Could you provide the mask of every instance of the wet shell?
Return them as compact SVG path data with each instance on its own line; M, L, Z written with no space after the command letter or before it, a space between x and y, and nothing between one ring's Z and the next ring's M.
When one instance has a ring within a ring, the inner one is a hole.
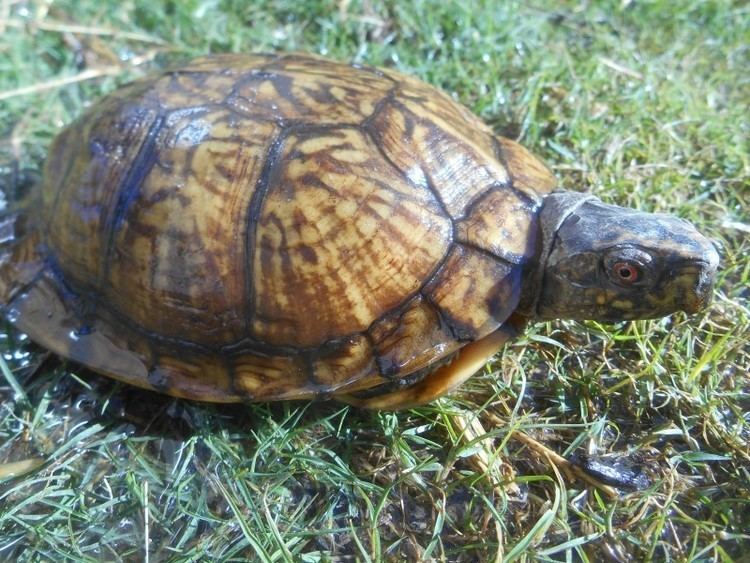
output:
M545 167L517 143L493 135L487 126L447 96L420 81L390 71L341 64L306 55L264 56L227 55L207 57L131 84L102 99L56 138L45 167L40 209L13 224L15 243L3 249L0 292L7 316L35 340L59 354L129 383L187 398L216 401L274 400L350 393L409 378L500 327L518 306L522 268L537 252L537 217L541 199L556 183Z

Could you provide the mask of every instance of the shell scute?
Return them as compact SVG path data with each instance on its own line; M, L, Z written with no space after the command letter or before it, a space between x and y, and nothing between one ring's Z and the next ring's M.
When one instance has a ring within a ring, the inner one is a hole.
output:
M87 319L77 307L81 303L73 303L55 274L49 270L42 270L35 283L16 294L8 304L6 313L20 330L24 331L35 341L44 342L45 346L55 353L80 363L92 369L142 387L150 387L147 382L148 365L144 358L149 354L133 348L148 347L141 335L134 335L123 326L115 330L108 319L101 318Z
M465 218L456 223L457 240L478 247L514 264L525 264L536 252L538 225L538 206L527 199L519 196L514 190L504 189L491 189L486 192L472 205Z
M359 384L363 380L372 375L377 375L377 368L371 345L366 336L360 334L345 338L331 346L327 346L315 355L312 364L315 382L322 386L333 390Z
M111 306L147 329L171 337L199 334L203 344L227 344L243 338L246 325L244 316L246 247L245 242L248 209L270 141L277 132L276 125L238 117L227 111L216 110L198 115L182 115L170 121L154 150L155 164L138 187L137 201L123 216L121 224L113 234L112 250L103 291Z
M338 128L311 135L291 134L284 142L278 166L271 175L269 189L258 217L253 280L254 286L253 337L277 345L318 346L331 339L365 330L371 322L402 302L407 295L416 291L443 256L449 244L451 225L428 190L413 190L396 170L383 160L363 133L354 128Z
M557 185L557 180L546 166L523 146L509 139L501 137L496 137L498 149L498 156L504 163L508 170L515 188L523 192L531 198L537 200L542 196L552 191Z
M297 356L268 356L261 354L244 354L233 359L234 388L240 393L251 400L260 400L308 398L314 397L318 390L317 386L313 383L302 359Z
M495 258L492 255L458 244L453 247L441 269L424 289L425 294L439 310L450 326L455 338L462 341L475 340L484 336L497 329L510 315L517 306L520 295L520 268ZM467 308L467 303L475 305Z
M420 187L433 189L453 219L461 218L472 201L494 185L508 185L509 179L506 169L487 152L492 143L480 135L474 135L478 142L457 136L450 123L434 117L420 104L400 100L395 103L386 103L371 120L368 127L389 160L407 177ZM478 141L486 141L484 146Z
M110 99L93 108L85 117L63 131L56 139L51 149L53 156L45 165L42 201L47 223L44 227L47 243L54 251L67 276L79 283L98 286L104 274L104 256L107 252L107 233L115 221L120 192L117 188L134 176L133 157L141 153L151 140L160 117L158 108L129 101L121 103L116 99Z
M437 312L422 296L418 295L409 302L405 308L385 317L371 327L369 332L372 336L380 372L390 378L402 374L412 373L453 352L461 346L452 336L448 327L443 324Z
M186 73L204 73L214 76L229 76L236 77L241 76L254 69L262 68L267 65L279 59L281 55L264 53L253 54L224 53L203 56L192 59L171 72Z
M146 380L155 389L159 391L170 391L174 389L179 389L182 397L221 401L236 395L233 386L233 382L224 360L217 356L204 354L187 358L164 354L156 358L156 365L149 370Z
M283 57L265 67L263 71L245 74L231 90L226 102L231 108L243 115L294 122L309 120L319 125L330 124L359 124L373 113L379 100L393 88L392 82L374 73L342 74L340 67L318 59L314 65L308 58Z

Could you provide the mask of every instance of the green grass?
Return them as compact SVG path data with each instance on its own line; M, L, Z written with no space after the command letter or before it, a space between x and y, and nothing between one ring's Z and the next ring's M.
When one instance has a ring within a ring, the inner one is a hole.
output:
M301 50L401 69L441 87L488 121L497 131L520 140L554 167L566 188L592 191L607 201L684 216L724 246L716 300L704 315L609 326L565 321L535 325L459 391L426 407L398 413L365 412L331 403L289 403L226 407L190 403L133 389L60 362L9 329L1 335L8 368L0 380L0 560L143 561L147 549L151 561L401 560L405 559L555 561L740 561L750 548L750 186L750 10L744 2L561 2L553 11L519 2L381 2L288 0L271 3L235 1L25 1L0 2L0 176L6 184L21 170L39 170L52 136L102 94L149 69L198 54L228 51ZM567 474L517 432L564 456L618 454L642 470L652 484L641 490L621 490L616 498Z

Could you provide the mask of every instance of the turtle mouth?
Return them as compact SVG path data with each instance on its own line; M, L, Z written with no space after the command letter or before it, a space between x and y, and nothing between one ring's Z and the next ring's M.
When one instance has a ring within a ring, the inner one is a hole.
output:
M712 299L714 287L714 282L712 276L707 279L700 279L693 295L693 299L689 301L688 306L685 310L690 314L694 314L706 308L710 303Z
M718 257L717 260L708 259L706 260L701 259L693 262L688 266L681 268L678 277L683 277L687 282L684 293L684 304L682 308L687 314L695 314L706 308L710 303L712 298L715 282L715 275L718 263Z

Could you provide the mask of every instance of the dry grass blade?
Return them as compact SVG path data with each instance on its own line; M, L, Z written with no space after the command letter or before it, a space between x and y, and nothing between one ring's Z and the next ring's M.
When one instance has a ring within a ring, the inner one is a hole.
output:
M149 490L148 481L144 481L143 486L143 492L144 536L144 559L145 563L149 563L150 559L150 522L149 499Z
M39 30L63 33L68 33L86 35L107 36L118 39L161 45L165 44L164 40L144 34L93 26L78 25L61 22L52 21L47 19L26 21L14 19L5 19L0 22L0 28L3 26L14 28L23 28L28 27L34 30Z
M122 71L122 67L104 67L106 68L89 69L72 76L63 77L48 81L14 89L0 92L0 100L5 100L20 96L25 96L38 94L46 91L55 89L72 84L106 76L114 76L119 75Z
M609 68L615 71L635 79L641 80L644 78L642 74L629 68L610 59L601 55L598 60L603 64Z
M470 462L479 473L488 474L495 482L492 484L497 487L501 478L498 471L498 466L501 462L493 448L493 439L487 433L478 417L474 414L463 412L456 412L451 415L452 420L460 432L462 441L466 445L472 444L478 446L473 453L468 458Z
M28 404L29 402L27 395L24 389L20 384L9 367L5 358L0 355L0 372L9 385L13 389L15 396L15 400L23 404Z
M0 480L7 478L20 476L35 470L45 463L45 458L30 458L24 460L13 462L0 464Z

